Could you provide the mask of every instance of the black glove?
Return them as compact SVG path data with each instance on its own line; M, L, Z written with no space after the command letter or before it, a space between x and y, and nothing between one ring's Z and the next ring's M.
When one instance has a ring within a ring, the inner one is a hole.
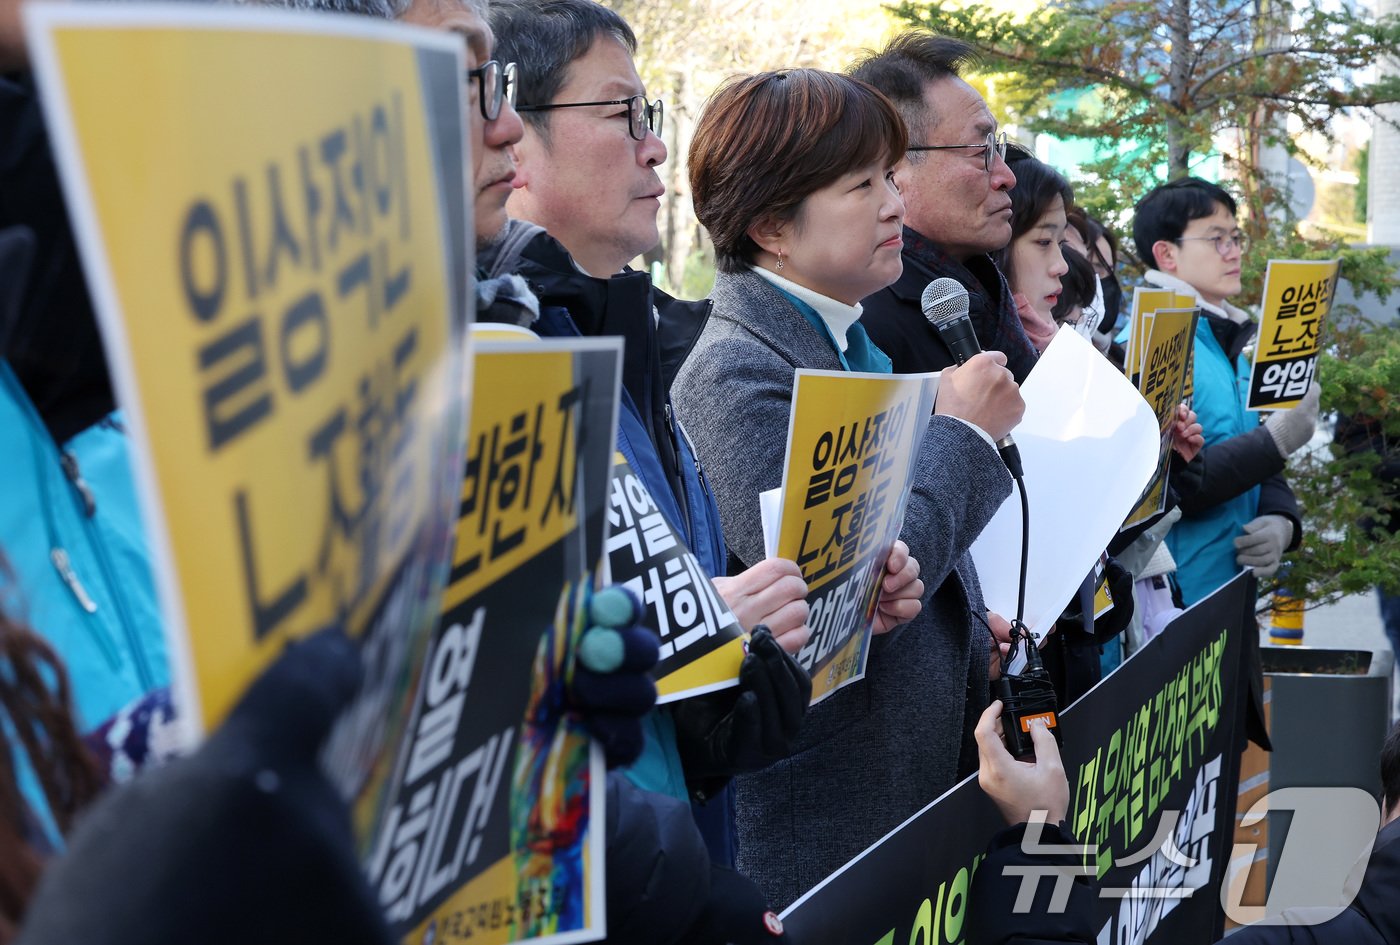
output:
M710 891L699 919L681 941L681 945L775 945L791 941L775 911L770 909L763 894L753 882L737 872L717 866L710 866Z
M18 941L31 945L94 941L114 945L146 945L194 941L234 945L327 941L388 945L393 941L355 852L348 809L322 772L316 755L329 729L360 683L358 649L336 628L294 643L250 688L221 728L195 753L111 791L85 815L71 836L68 851L49 867L30 906Z
M1203 485L1206 468L1206 451L1203 450L1188 463L1173 451L1171 455L1168 471L1168 481L1169 487L1176 497L1176 502L1167 504L1167 508L1171 508L1173 504L1178 504L1195 496Z
M685 700L673 706L678 746L688 781L695 782L758 770L791 754L811 697L811 681L806 671L780 647L766 626L758 626L751 636L748 654L741 665L738 687Z
M1134 576L1119 564L1116 558L1110 557L1105 566L1105 578L1114 606L1094 622L1094 638L1097 643L1103 644L1118 636L1128 625L1134 613L1134 597L1133 592Z
M608 866L606 881L607 945L765 945L790 941L756 885L738 873L712 864L688 804L676 798L640 790L618 773L611 773L608 780L606 855Z
M34 253L34 235L25 227L10 227L0 230L0 356L9 357L10 335L20 321L21 305Z
M629 764L639 756L644 744L642 720L655 704L657 693L650 671L659 660L659 643L655 633L638 623L644 611L633 594L620 586L610 586L593 595L589 603L590 626L582 638L567 695L569 707L579 712L592 737L600 743L610 768Z
M1105 564L1104 577L1114 606L1096 621L1092 615L1097 582L1086 578L1076 596L1057 619L1058 632L1064 644L1072 646L1102 645L1117 636L1128 624L1134 611L1132 591L1133 575L1121 566L1115 558L1110 556Z

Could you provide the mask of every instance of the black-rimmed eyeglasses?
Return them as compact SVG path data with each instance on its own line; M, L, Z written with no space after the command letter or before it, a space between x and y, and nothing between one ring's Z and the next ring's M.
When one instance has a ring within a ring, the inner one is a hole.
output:
M973 144L933 146L927 145L911 145L906 150L910 152L915 152L956 149L971 149L978 148L983 149L983 158L985 171L990 174L993 163L993 155L1000 158L1004 161L1007 153L1008 141L1006 133L989 132L983 143Z
M468 81L475 79L478 83L478 100L481 113L485 120L494 121L499 117L504 102L509 102L514 105L517 87L517 64L513 62L504 64L491 59L478 68L469 70L467 74Z
M625 99L601 101L565 103L555 103L543 105L522 105L516 109L521 112L545 111L562 108L615 105L628 105L629 136L638 141L645 140L648 130L660 137L663 125L663 103L661 99L648 103L644 95L636 95Z

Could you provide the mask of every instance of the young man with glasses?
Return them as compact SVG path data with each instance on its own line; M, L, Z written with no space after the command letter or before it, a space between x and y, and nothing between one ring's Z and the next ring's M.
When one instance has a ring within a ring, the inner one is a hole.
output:
M1243 407L1251 360L1244 351L1254 338L1256 324L1248 314L1227 301L1241 290L1241 269L1248 242L1237 224L1235 201L1223 188L1191 176L1156 188L1137 204L1132 232L1140 258L1153 266L1144 276L1148 284L1197 297L1201 312L1195 338L1194 405L1205 436L1204 477L1198 492L1182 501L1183 517L1168 533L1166 543L1177 565L1176 578L1187 606L1203 598L1246 566L1263 578L1275 574L1283 554L1301 543L1301 524L1296 501L1282 474L1287 457L1309 441L1317 423L1319 390L1315 382L1298 407L1272 413L1264 423Z
M863 301L862 323L899 372L937 371L956 363L952 353L922 314L920 299L930 280L951 276L969 291L969 315L982 349L1002 351L1017 382L1023 381L1036 360L1036 351L1026 336L1008 286L988 254L1004 248L1011 240L1011 200L1008 193L1017 180L1005 161L1007 141L980 95L958 73L972 58L972 48L958 40L912 31L896 37L884 50L859 62L850 74L882 91L894 103L908 126L911 145L895 176L906 206L902 278Z

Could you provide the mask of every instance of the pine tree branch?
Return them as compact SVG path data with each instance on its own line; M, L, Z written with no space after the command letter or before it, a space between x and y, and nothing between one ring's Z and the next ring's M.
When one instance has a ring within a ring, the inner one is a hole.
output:
M1132 82L1113 70L1084 63L1042 58L1038 55L1026 54L992 46L976 40L971 40L964 36L964 41L968 41L988 60L1030 65L1039 69L1075 75L1087 75L1101 79L1107 84L1133 92L1142 97L1164 102L1150 86Z

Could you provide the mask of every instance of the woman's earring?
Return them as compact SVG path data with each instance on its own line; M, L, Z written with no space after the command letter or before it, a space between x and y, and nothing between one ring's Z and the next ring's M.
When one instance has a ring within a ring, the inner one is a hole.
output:
M783 252L780 247L777 251L777 264L776 268L781 271L784 267Z

